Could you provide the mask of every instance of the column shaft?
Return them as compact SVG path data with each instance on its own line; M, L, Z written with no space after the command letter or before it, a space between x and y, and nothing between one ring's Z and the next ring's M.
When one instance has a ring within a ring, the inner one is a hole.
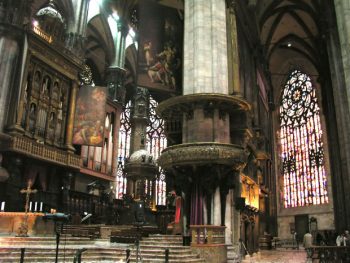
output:
M184 85L183 94L208 93L217 93L228 94L227 48L226 23L226 5L224 0L187 0L185 3L185 24L184 47Z
M9 113L8 108L9 110L9 104L11 95L10 92L15 89L13 88L14 80L14 76L16 73L16 66L19 54L19 48L18 44L15 40L8 38L4 37L0 37L0 98L0 132L4 131L4 127L7 123L7 116ZM15 110L15 107L12 109Z
M235 95L240 95L241 88L240 87L239 59L238 42L236 16L236 0L232 0L227 12L228 20L227 18L228 38L228 68L229 70L228 75L229 83L228 81L229 88L229 92Z
M67 123L66 130L66 140L65 145L68 150L74 152L75 150L72 144L73 132L74 120L76 104L76 100L79 87L78 86L78 80L77 82L76 80L72 82L71 89L70 99L69 106Z

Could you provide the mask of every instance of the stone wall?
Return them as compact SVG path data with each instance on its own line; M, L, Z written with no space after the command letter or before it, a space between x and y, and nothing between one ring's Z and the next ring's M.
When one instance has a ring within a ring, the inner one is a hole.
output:
M335 229L334 222L334 217L332 212L328 212L330 213L313 213L315 214L310 213L309 216L309 220L312 216L313 217L317 219L317 222L318 230L333 230ZM294 223L294 215L288 215L286 216L282 216L278 217L278 236L283 239L292 238L293 236L291 233L290 224Z

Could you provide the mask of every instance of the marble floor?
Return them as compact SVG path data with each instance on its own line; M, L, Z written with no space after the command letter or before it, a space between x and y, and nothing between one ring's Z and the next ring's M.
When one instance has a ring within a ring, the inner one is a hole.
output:
M263 250L258 253L257 253L252 256L246 256L242 263L295 263L304 263L308 262L306 258L306 252L302 249L298 250L294 250L288 249L290 250Z

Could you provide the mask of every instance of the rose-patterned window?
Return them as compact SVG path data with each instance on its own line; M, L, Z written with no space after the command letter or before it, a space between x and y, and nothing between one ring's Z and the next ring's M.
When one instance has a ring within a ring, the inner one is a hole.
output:
M308 206L328 203L327 181L324 164L324 151L322 139L322 131L320 119L320 110L317 100L315 90L312 84L309 76L295 69L290 75L282 93L280 112L280 139L282 159L283 193L284 208Z

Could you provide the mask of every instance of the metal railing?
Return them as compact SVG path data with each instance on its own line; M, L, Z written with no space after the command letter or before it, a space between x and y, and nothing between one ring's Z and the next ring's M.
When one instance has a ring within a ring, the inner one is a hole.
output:
M311 247L306 249L308 259L312 261L312 262L327 263L343 263L350 262L350 246L313 246Z
M77 249L74 255L73 259L73 263L82 263L82 254L89 250L86 248L80 248L82 249ZM27 258L25 262L25 254L26 250L35 250L35 248L8 248L12 250L20 249L20 261L18 262L22 263L26 262L28 260ZM130 249L126 249L125 252L125 262L127 263L131 263L131 260L132 254ZM167 247L165 250L164 248L164 261L165 263L169 263L170 251ZM52 249L47 249L50 250Z

